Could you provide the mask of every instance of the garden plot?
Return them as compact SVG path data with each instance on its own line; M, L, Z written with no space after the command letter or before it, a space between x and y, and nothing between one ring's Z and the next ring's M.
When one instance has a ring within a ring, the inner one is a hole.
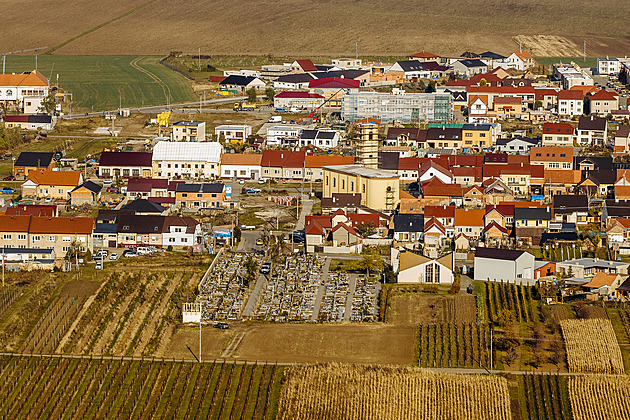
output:
M246 261L249 255L241 253L233 254L224 253L215 264L212 271L200 286L200 293L196 302L201 303L203 320L239 320L250 293L250 289L246 282L247 274ZM256 261L256 267L258 268L262 260L261 256L252 256Z
M292 321L307 321L312 318L315 307L316 296L321 283L322 271L325 261L322 257L310 255L306 256L291 255L286 257L284 264L276 266L262 297L256 316L260 319L279 322Z

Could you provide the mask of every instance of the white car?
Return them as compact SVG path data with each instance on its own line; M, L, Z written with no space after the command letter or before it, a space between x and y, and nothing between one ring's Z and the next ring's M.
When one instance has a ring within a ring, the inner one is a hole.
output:
M117 253L112 253L109 257L110 260L118 260L119 257Z
M265 178L260 178L258 181L259 184L263 184L267 182L268 180Z
M239 179L239 184L243 185L245 182L242 178L240 181Z
M95 268L97 270L102 270L103 268L103 264L101 262L97 262Z

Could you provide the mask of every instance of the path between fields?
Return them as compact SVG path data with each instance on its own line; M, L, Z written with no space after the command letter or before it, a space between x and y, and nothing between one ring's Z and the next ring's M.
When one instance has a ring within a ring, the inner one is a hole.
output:
M142 57L138 57L130 62L130 65L137 70L147 75L153 80L159 84L163 91L165 99L169 104L169 98L172 97L170 87L156 75L148 70L145 69L138 64L138 63ZM168 90L168 95L167 93Z
M96 297L104 286L109 280L104 280L96 291L91 295L88 298L85 302L81 310L62 339L59 343L56 348L62 350L67 343L72 333L75 329L96 298Z

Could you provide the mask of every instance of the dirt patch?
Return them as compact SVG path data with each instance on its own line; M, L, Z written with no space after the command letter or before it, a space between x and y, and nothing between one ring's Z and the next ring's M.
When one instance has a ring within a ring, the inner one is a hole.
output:
M572 41L565 37L554 35L534 35L530 36L520 35L513 38L517 45L521 40L523 51L527 51L534 56L569 57L579 56L583 53L582 48Z
M274 362L303 362L307 363L322 362L370 363L395 364L411 364L414 360L414 352L416 328L393 326L381 324L360 325L346 324L253 324L245 335L237 349L233 352L233 357L237 359L254 360ZM235 327L234 332L239 332Z
M161 351L157 353L158 357L172 358L179 359L184 358L189 359L193 357L188 347L198 356L199 348L199 331L198 327L182 327L173 332L171 339L167 341ZM204 326L202 330L202 360L218 359L231 340L234 336L235 332L234 326L228 330L221 330L213 328L210 326Z
M63 288L61 292L61 296L90 296L94 294L99 288L101 284L100 282L80 281L71 281L66 284Z
M397 294L390 297L388 301L388 307L386 311L386 319L389 324L404 326L416 326L419 324L424 324L450 322L468 323L477 321L477 311L475 297L466 295L447 296L443 296L420 294Z

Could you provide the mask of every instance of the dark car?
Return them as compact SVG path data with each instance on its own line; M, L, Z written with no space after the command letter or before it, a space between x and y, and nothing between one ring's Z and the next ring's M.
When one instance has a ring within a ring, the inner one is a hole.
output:
M215 323L213 327L219 329L228 329L229 327L230 326L226 323L224 322Z
M14 181L16 179L15 176L11 175L4 177L3 180L8 181Z

